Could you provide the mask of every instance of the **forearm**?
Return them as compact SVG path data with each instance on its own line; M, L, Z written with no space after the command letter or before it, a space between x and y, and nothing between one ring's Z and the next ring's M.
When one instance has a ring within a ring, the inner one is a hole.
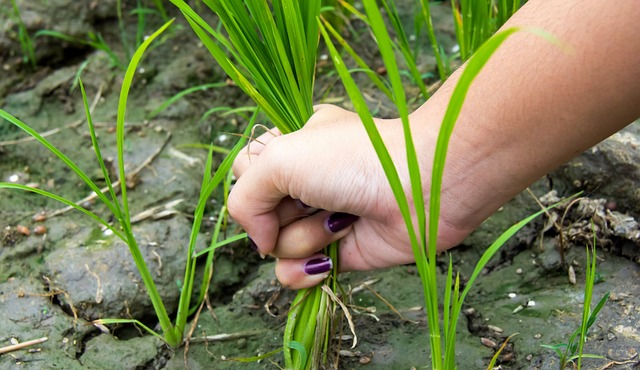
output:
M561 47L529 32L516 33L501 46L473 83L452 136L445 175L443 197L452 197L449 203L465 209L451 213L471 215L466 219L453 221L474 227L504 203L535 180L628 124L640 115L640 40L635 29L640 16L640 3L633 0L620 1L613 5L608 1L575 1L530 1L504 26L542 29L560 39ZM426 147L432 147L434 136L460 72L459 69L434 97L413 114L412 121L418 131L425 131Z

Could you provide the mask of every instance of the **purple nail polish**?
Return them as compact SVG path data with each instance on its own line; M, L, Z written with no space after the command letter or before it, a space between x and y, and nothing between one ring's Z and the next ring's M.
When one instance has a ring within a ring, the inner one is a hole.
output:
M340 212L336 212L329 216L326 222L326 226L331 232L335 233L340 231L347 227L356 221L359 217L355 215Z
M256 251L258 250L258 248L255 242L254 242L252 238L248 237L247 237L249 244L249 248L250 246L251 250Z
M320 274L325 273L331 270L333 266L332 261L329 257L321 257L323 258L318 258L310 260L305 264L304 269L305 273L309 275L316 275Z

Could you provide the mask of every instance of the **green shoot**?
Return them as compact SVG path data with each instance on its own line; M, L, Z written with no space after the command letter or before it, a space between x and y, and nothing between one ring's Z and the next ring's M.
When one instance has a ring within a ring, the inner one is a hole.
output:
M430 10L429 0L420 0L422 12L422 16L426 24L427 34L430 41L435 58L438 71L441 81L443 81L447 78L450 73L450 69L448 65L444 63L445 59L444 53L440 47L436 37Z
M408 70L408 75L417 85L424 100L429 99L429 93L417 65L417 55L412 49L393 0L382 0L382 4L387 14L391 21L396 37L395 42L389 46L399 51L402 55ZM392 94L385 82L377 73L372 70L335 29L331 23L323 19L323 24L326 29L332 36L352 58L356 63L370 78L374 84L392 100L393 100ZM344 8L359 19L366 23L369 27L373 26L367 16L363 14L350 4L342 2Z
M83 39L70 36L60 32L51 30L41 30L35 33L35 37L47 36L57 38L67 42L90 47L104 52L108 55L112 65L122 70L125 70L125 65L118 56L105 41L100 34L88 33L87 39Z
M31 64L32 68L35 68L36 64L35 48L33 40L32 40L24 23L19 9L17 5L16 0L11 0L12 5L15 18L18 24L18 36L19 40L23 53L23 62Z
M179 100L185 96L195 92L201 91L205 91L210 88L214 88L227 86L227 83L223 82L217 83L209 83L196 86L185 89L179 92L168 99L161 104L155 109L147 115L147 119L153 119L159 114L166 109L172 104Z
M593 289L596 279L596 234L594 230L593 246L591 253L588 245L586 248L587 261L586 265L583 309L580 327L575 330L567 342L553 345L541 345L542 347L553 350L559 356L559 369L563 370L571 363L577 362L577 369L581 369L582 361L583 358L603 358L603 356L587 354L583 354L583 346L586 341L589 328L595 323L598 314L605 304L609 297L610 292L605 293L603 297L598 302L595 307L591 311L591 303L593 295ZM592 230L594 228L592 220Z
M460 49L461 60L465 61L497 30L519 9L521 0L501 0L497 1L485 0L454 0L452 3L456 35Z

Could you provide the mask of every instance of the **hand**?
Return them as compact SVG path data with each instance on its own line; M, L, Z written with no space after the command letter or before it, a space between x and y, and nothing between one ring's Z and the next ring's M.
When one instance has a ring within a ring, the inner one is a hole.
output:
M321 105L302 130L286 135L265 133L239 154L233 168L238 180L229 197L229 210L232 216L248 233L260 253L277 257L276 274L283 285L293 288L309 287L320 283L332 266L326 257L318 253L329 243L340 239L339 258L339 271L366 270L410 263L414 260L405 225L373 147L358 116L335 106ZM401 164L399 171L406 181L406 174L403 131L398 120L376 120L377 124L393 158ZM450 247L461 241L470 232L446 228L441 231L442 249Z

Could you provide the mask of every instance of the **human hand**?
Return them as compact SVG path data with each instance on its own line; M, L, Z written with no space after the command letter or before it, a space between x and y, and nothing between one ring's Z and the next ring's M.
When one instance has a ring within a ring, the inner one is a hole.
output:
M303 129L290 134L275 136L266 132L239 154L233 168L238 180L231 193L228 202L230 214L248 233L260 253L277 257L276 275L283 285L296 289L316 285L327 275L332 266L327 257L319 253L327 244L340 239L339 254L339 271L364 270L387 267L413 262L414 258L404 222L373 147L357 114L329 105L320 105ZM407 185L403 128L398 120L377 120L376 123L394 160L399 164L399 172ZM441 230L442 250L460 242L469 232L446 227Z

